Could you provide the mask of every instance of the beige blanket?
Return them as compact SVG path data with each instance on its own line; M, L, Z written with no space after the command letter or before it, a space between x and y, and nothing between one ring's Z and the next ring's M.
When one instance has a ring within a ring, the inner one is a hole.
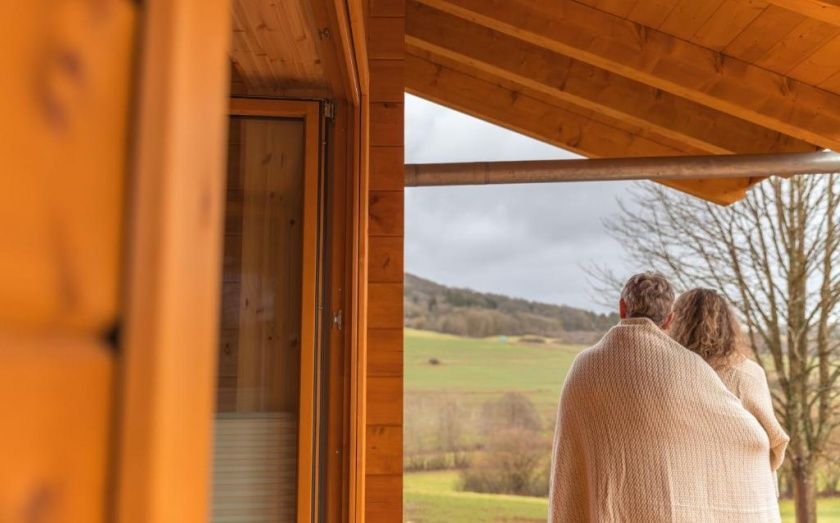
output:
M769 463L770 444L766 431L701 358L680 346L647 319L624 320L609 331L599 343L577 356L562 391L555 436L550 495L549 522L779 522L778 506Z
M761 423L770 440L770 461L771 467L774 472L779 469L784 459L786 449L790 439L776 417L765 372L757 363L751 360L746 359L733 366L719 370L718 374L728 389L740 399L743 406Z

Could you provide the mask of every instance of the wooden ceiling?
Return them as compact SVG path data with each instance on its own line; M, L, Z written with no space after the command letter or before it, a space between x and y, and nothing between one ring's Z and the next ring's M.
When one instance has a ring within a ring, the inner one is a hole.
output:
M232 4L233 24L233 36L231 44L232 76L232 90L235 95L250 94L296 97L327 97L330 92L330 78L326 69L325 48L321 40L328 39L330 35L319 28L310 2L298 0L234 0Z
M808 151L824 148L840 150L840 1L830 0L406 0L406 84L409 92L590 157L603 157ZM690 182L679 188L724 204L739 199L761 173L753 179Z

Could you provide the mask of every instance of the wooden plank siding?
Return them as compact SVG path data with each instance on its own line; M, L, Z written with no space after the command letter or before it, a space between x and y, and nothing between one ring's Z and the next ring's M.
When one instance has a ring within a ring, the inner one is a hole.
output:
M404 200L403 155L403 125L405 8L403 0L369 0L367 25L370 80L368 253L367 360L365 519L369 523L402 521L402 466L403 384L402 380L403 318L403 204Z

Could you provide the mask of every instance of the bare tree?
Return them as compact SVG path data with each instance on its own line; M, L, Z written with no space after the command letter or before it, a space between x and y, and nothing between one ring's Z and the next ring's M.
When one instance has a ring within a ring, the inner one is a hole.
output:
M840 377L840 355L837 332L840 309L840 191L838 175L826 174L785 179L773 178L754 187L746 199L729 207L719 207L649 183L638 187L622 205L619 215L606 225L641 268L653 268L669 275L683 289L699 286L712 287L726 294L743 315L751 349L773 383L774 404L791 437L788 454L794 479L797 523L814 523L816 509L815 466L825 456L832 432L840 422L840 392L836 386ZM610 284L609 274L601 273L600 282Z

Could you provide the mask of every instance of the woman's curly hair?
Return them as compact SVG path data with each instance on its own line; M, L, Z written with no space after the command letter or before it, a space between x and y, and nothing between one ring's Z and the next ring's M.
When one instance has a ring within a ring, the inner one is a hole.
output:
M678 297L674 305L674 317L669 329L671 337L686 348L698 354L714 368L724 368L740 361L745 357L743 349L744 341L741 325L733 308L724 296L714 290L697 288L685 292Z

